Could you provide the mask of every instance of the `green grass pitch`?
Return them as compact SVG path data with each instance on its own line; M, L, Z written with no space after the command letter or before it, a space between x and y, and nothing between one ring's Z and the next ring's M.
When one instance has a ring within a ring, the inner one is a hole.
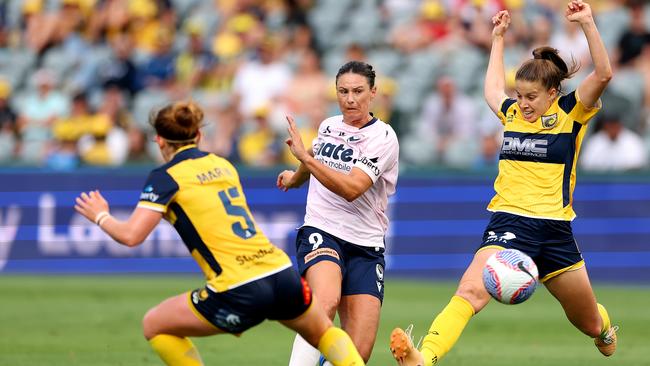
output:
M141 335L141 318L147 309L167 297L200 286L202 282L198 276L14 276L2 275L0 279L0 365L24 366L75 365L161 365ZM456 346L440 364L445 366L462 365L502 366L513 365L541 366L548 365L596 366L601 365L648 365L648 339L650 287L595 286L598 299L607 306L616 324L620 325L618 352L608 360L599 354L591 340L574 329L566 319L559 304L541 287L528 302L514 306L507 306L493 302L469 324ZM393 327L414 323L416 338L425 333L433 317L448 301L455 287L453 283L387 279L386 294L379 333L370 365L394 365L388 349L388 336ZM241 338L225 335L195 339L206 365L287 365L293 337L292 332L273 322L266 322L245 333Z

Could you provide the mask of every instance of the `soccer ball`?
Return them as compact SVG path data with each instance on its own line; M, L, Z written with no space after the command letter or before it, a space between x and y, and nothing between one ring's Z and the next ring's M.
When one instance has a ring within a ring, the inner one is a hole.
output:
M532 259L527 255L516 249L506 249L495 253L489 257L483 270L483 280L485 288L492 297L498 301L505 304L518 304L530 298L534 292L538 283L538 270L536 265Z

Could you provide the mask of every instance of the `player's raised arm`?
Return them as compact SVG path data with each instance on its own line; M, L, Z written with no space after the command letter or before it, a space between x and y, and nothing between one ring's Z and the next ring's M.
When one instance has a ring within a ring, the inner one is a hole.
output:
M286 142L292 153L301 163L298 173L303 166L306 171L312 174L326 187L331 191L342 197L348 201L352 201L359 197L371 187L373 183L372 179L359 168L352 168L350 174L344 174L329 168L316 160L305 148L293 118L289 116L287 116L289 137ZM280 184L277 185L282 188Z
M505 71L503 58L504 52L504 39L505 33L511 21L510 16L506 9L497 13L492 19L494 26L492 33L492 43L488 67L486 73L484 85L484 96L488 105L495 114L498 114L499 108L501 103L507 96L505 92Z
M568 3L566 11L566 17L569 21L579 23L586 37L589 47L594 69L580 84L578 88L578 96L586 107L594 107L612 77L612 70L606 49L601 38L592 15L590 5L580 0L573 0Z
M91 221L94 222L115 240L121 244L132 247L141 244L154 229L162 218L162 213L143 208L136 208L133 212L128 220L124 221L117 219L110 214L108 202L103 197L98 190L87 193L83 192L76 199L75 210Z

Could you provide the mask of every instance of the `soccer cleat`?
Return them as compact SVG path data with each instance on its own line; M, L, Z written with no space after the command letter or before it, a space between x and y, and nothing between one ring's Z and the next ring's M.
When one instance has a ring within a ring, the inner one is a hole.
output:
M608 357L612 355L615 352L617 343L617 337L616 333L620 327L616 326L611 326L607 331L603 332L600 336L595 338L594 342L599 351L605 356Z
M404 331L400 328L396 328L392 331L390 341L390 349L393 356L400 366L424 366L424 362L422 354L414 346L411 334L414 325L410 325Z

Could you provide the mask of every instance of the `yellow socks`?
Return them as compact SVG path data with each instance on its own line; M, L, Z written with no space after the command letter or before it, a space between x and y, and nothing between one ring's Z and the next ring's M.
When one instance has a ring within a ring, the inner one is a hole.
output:
M335 327L330 327L322 336L318 344L319 351L324 355L327 360L335 366L364 366L365 364L351 340L348 334L339 328Z
M165 363L167 366L203 366L203 364L197 349L188 338L182 338L170 335L162 334L156 336L149 340L150 345Z
M425 366L430 366L435 364L451 349L458 339L464 328L474 314L474 309L468 301L461 297L455 295L444 309L434 320L427 335L423 339L422 346L420 351L425 361Z
M601 330L601 334L602 334L608 331L611 326L611 322L607 311L604 306L598 303L597 304L598 312L599 312L603 322Z

